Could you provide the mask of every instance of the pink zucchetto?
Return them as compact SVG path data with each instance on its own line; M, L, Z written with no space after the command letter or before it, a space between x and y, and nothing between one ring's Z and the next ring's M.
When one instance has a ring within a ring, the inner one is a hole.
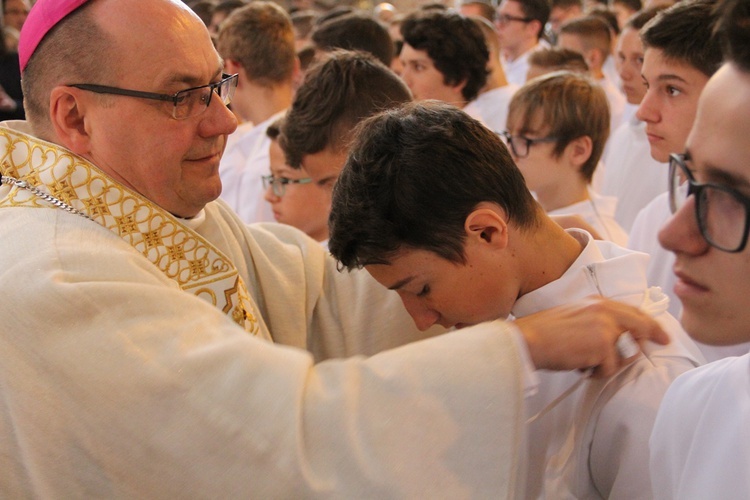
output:
M23 25L20 35L18 50L20 66L21 71L23 72L30 58L42 40L50 30L56 26L59 22L89 0L38 0L32 8L27 17Z

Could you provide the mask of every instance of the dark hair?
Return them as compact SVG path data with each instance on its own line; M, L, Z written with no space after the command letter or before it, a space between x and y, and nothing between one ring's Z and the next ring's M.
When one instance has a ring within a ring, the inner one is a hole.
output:
M610 0L609 4L611 7L617 4L625 5L628 9L634 12L640 11L643 7L641 0Z
M560 70L566 70L581 73L587 73L589 68L582 54L569 49L558 47L551 47L547 48L540 48L531 52L528 57L528 62L530 66L537 66L551 71Z
M639 11L632 15L626 22L622 29L629 28L639 31L660 11L668 8L668 5L657 5L652 7Z
M539 225L538 206L526 187L523 177L499 137L457 107L437 101L426 101L406 105L382 113L365 121L357 128L357 138L346 164L334 188L329 224L330 232L329 248L332 254L348 269L367 265L388 263L395 253L405 247L430 251L453 262L464 262L465 219L480 202L495 202L507 213L510 221L522 230Z
M189 5L191 9L203 22L206 26L210 25L212 16L216 6L213 1L206 0L204 1L199 1L192 3Z
M597 5L588 10L587 15L597 17L605 21L610 29L612 34L617 35L619 34L620 30L615 12L610 9L604 5Z
M267 86L288 81L292 78L295 66L296 58L293 29L289 15L275 3L267 1L256 1L233 11L222 23L217 38L216 47L223 58L236 60L245 70L249 78Z
M214 12L223 13L229 15L235 10L239 8L243 7L248 4L247 0L222 0L217 3L215 7Z
M559 157L572 141L585 135L592 139L592 152L588 159L580 168L580 174L586 181L590 182L604 149L610 130L610 114L608 100L602 87L584 75L567 71L560 71L547 74L530 80L515 93L509 105L508 123L515 122L514 128L524 133L530 131L541 132L533 129L539 124L549 127L548 135L557 138L553 152L554 157Z
M394 54L394 45L386 28L380 23L367 14L359 12L337 17L323 23L316 28L312 35L312 40L319 49L330 51L335 49L360 50L371 53L386 65L390 65Z
M713 12L714 0L684 0L660 12L639 31L645 49L652 48L660 50L666 59L689 65L710 77L720 66L722 62L721 48L717 38L712 34L714 16Z
M538 35L540 39L544 31L545 26L549 20L551 8L548 0L507 0L510 1L514 1L518 3L523 13L525 18L538 21L541 25Z
M583 9L583 4L582 0L551 0L550 5L551 9L557 8L566 9L573 7L578 7Z
M488 75L487 65L489 60L489 52L481 29L471 19L451 11L428 10L415 12L407 17L401 25L401 32L405 43L417 50L424 50L432 60L436 69L442 73L445 85L454 85L465 82L462 92L465 101L472 101L486 83Z
M727 58L743 71L750 72L750 4L744 0L726 0L718 3L715 10L719 15L716 28Z
M331 148L341 150L347 147L354 127L362 120L380 111L411 100L411 94L401 79L372 55L362 52L345 51L337 50L311 66L303 83L297 91L282 127L282 135L279 140L289 165L294 168L300 168L303 156Z

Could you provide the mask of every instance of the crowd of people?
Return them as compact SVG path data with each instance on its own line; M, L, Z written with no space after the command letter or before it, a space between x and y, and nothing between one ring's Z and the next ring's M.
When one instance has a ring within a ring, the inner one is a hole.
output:
M0 497L104 497L691 499L750 497L750 362L746 296L750 225L750 142L743 132L750 115L750 0L609 0L494 0L364 5L318 0L3 0L3 63L0 98L0 227L4 235L0 279L8 292L0 305Z

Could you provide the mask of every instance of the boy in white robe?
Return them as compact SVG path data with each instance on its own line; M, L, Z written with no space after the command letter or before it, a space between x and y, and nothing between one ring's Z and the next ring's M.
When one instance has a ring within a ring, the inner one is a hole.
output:
M590 185L609 134L609 108L603 90L586 76L564 71L541 76L526 83L517 93L511 102L506 131L503 136L508 144L511 155L523 175L527 186L547 213L555 215L578 214L604 238L623 246L627 243L627 234L614 219L616 199L599 195Z
M746 245L750 215L750 140L747 133L750 121L750 4L747 0L720 2L722 16L717 28L726 41L728 61L709 81L701 95L694 124L686 143L685 153L673 159L671 201L676 212L659 233L660 244L675 254L676 292L683 305L682 324L692 337L704 343L716 345L733 345L750 341L750 306L750 248ZM712 498L749 498L750 491L750 353L716 361L678 378L665 396L651 438L651 472L655 498L689 500ZM688 177L688 189L679 187L679 176Z
M581 230L565 231L555 224L535 202L500 138L457 108L434 102L411 104L368 119L358 130L358 137L334 192L330 222L330 251L348 268L364 267L379 283L397 292L420 330L436 325L461 328L492 319L524 316L591 295L601 295L642 307L659 320L676 340L667 348L646 349L646 356L605 383L587 381L581 373L542 374L537 394L528 398L529 473L526 484L527 498L650 498L647 439L662 395L674 377L700 364L700 355L675 320L665 311L669 299L657 290L649 289L644 276L646 256L593 238ZM570 393L558 404L554 401L570 389Z

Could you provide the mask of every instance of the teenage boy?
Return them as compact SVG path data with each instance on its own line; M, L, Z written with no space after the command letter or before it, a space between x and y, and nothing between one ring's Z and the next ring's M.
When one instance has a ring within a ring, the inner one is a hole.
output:
M304 167L313 182L320 183L336 179L345 162L354 128L361 120L383 110L411 101L411 94L403 81L373 56L365 52L339 51L333 52L310 68L303 84L298 90L292 104L282 124L279 140L288 165L294 168Z
M538 202L547 213L557 215L578 214L604 238L624 246L627 242L627 234L614 219L617 198L603 197L591 189L591 182L609 134L609 108L605 92L587 77L562 70L539 77L526 83L511 100L506 130L503 134L508 144L512 157L524 176L528 189L534 193Z
M704 343L723 345L747 343L750 339L750 249L747 245L750 198L750 140L747 131L750 126L750 2L745 0L722 3L719 31L725 33L728 61L709 81L701 95L696 117L683 154L673 156L670 165L672 206L675 214L658 234L661 244L676 255L677 294L683 305L682 323L690 335ZM750 498L750 432L750 355L746 354L717 361L677 379L664 397L651 440L651 473L656 499ZM688 187L676 188L682 175L688 179Z
M487 82L489 53L482 31L471 19L450 11L430 9L417 11L406 18L401 25L401 32L404 42L400 55L402 66L401 76L411 91L415 100L435 99L450 103L462 108L475 99Z
M606 195L615 196L618 200L615 218L626 230L630 229L639 211L654 198L667 190L664 175L667 166L652 158L649 144L645 130L646 124L634 115L628 119L612 132L603 159L604 168L601 181L601 192ZM639 13L628 20L618 38L616 52L617 66L623 92L629 105L638 107L647 89L641 74L644 52L643 44L638 31L659 12L660 8L652 8Z
M557 46L575 51L582 54L589 68L589 73L596 82L601 85L606 94L610 108L610 130L614 130L620 125L625 109L626 100L622 93L617 87L605 74L603 70L605 64L610 58L612 43L612 33L608 23L598 16L591 15L567 21L561 26Z
M216 42L217 49L224 59L224 72L231 74L238 73L238 87L232 105L233 110L245 123L231 135L220 164L220 174L222 182L221 198L229 204L246 223L274 220L270 207L263 199L264 190L261 181L261 176L266 175L269 169L269 154L270 140L266 135L266 130L290 104L293 96L293 83L299 71L294 44L294 33L289 15L277 5L271 2L255 2L234 11L222 24Z
M647 355L606 383L585 380L558 403L557 398L582 379L580 372L540 373L538 393L527 400L529 440L527 498L549 495L577 498L602 497L628 499L650 497L647 441L661 397L673 378L700 363L684 346L693 344L666 310L668 299L660 291L648 288L645 278L645 256L593 238L579 229L567 232L555 224L534 200L500 137L455 107L436 102L410 104L367 120L361 128L334 192L330 222L330 250L345 268L365 267L379 283L397 292L419 329L436 324L459 328L511 315L517 318L593 294L610 297L640 306L654 314L677 340L668 347L646 348Z
M495 21L502 50L504 69L509 82L518 85L525 83L528 70L528 56L535 49L547 44L541 40L550 14L550 3L546 0L503 0L498 7Z
M652 158L663 163L669 162L669 154L684 151L685 143L695 117L699 97L710 76L720 67L723 59L719 42L713 35L713 14L715 2L711 0L685 0L657 14L640 32L645 49L642 76L648 88L635 115L645 123ZM671 215L666 191L647 204L638 214L631 229L628 247L651 255L648 268L649 283L660 286L672 299L671 305L673 314L679 315L679 302L674 295L675 275L671 272L674 262L674 255L659 246L657 232ZM709 361L734 353L731 347L701 346L704 354ZM667 171L663 170L664 184L667 187Z

